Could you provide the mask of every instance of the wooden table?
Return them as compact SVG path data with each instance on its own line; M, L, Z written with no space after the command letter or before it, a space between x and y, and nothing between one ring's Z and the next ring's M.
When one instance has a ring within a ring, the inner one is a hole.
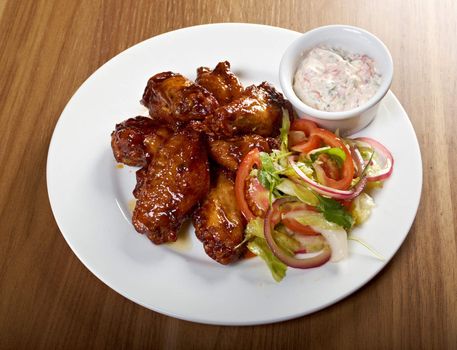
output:
M0 175L0 348L167 348L224 349L247 348L257 349L272 348L374 348L449 349L457 347L457 186L452 182L457 180L456 138L457 128L457 2L450 0L437 2L412 0L404 1L250 1L102 1L2 0L0 4L0 161L2 168ZM359 291L333 306L311 315L282 323L251 327L226 327L202 325L170 318L138 306L110 289L89 272L76 257L65 242L53 218L47 195L45 170L47 151L54 127L65 105L83 81L102 64L131 45L158 34L182 27L211 22L247 22L268 24L303 31L325 24L345 23L363 27L379 36L389 47L396 63L392 89L408 112L421 146L424 172L423 194L417 217L407 239L395 257L380 274Z

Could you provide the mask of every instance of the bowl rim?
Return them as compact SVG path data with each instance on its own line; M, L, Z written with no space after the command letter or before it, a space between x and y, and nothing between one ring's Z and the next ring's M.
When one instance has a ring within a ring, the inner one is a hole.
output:
M319 118L325 120L338 120L347 119L359 115L379 103L389 90L393 77L393 62L391 54L386 45L375 35L362 28L349 25L334 24L314 28L304 33L290 44L281 58L279 70L279 78L282 89L287 99L292 103L295 108L312 117ZM356 31L362 34L381 49L385 56L387 65L387 70L383 74L383 80L377 92L367 101L356 108L344 111L335 111L331 112L318 110L309 106L300 100L293 89L292 84L286 76L285 71L292 58L293 53L297 47L302 46L303 41L307 38L317 33L335 29Z

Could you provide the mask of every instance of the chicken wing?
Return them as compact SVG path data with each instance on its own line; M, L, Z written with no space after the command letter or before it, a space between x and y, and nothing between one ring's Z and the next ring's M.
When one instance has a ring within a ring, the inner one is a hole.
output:
M236 247L242 242L244 237L245 221L236 203L234 187L234 175L226 171L219 171L216 183L201 206L193 213L193 221L196 235L203 244L206 253L213 259L222 264L227 264L237 260L245 250L244 246Z
M148 238L155 244L176 241L179 228L195 206L205 197L209 189L209 164L204 143L200 135L191 130L184 130L178 132L171 137L149 165L146 171L140 171L141 185L136 191L137 202L133 214L132 221L135 228L139 233L147 234Z
M238 166L245 155L251 150L255 148L259 148L259 151L270 152L272 148L278 148L278 142L273 138L267 138L257 135L245 135L241 136L237 136L226 139L219 139L209 138L208 142L209 148L209 153L211 157L215 162L229 170L234 171L238 170Z
M146 166L151 158L156 154L161 147L171 135L171 131L167 128L158 126L150 117L137 116L137 117L128 119L117 125L111 135L111 144L114 156L117 162L132 166Z
M196 83L202 86L214 95L221 106L227 104L240 97L244 91L243 87L236 76L230 71L230 63L226 61L217 64L212 72L209 68L201 67L197 69L197 76Z
M212 136L222 136L229 137L235 135L250 134L254 133L263 136L274 136L278 134L281 121L282 112L282 108L290 108L287 102L277 90L266 82L257 86L253 85L246 88L241 97L226 105L220 107L203 121L192 121L192 127L199 131L203 131Z
M201 120L213 112L218 107L218 103L216 99L212 94L202 87L192 82L180 74L169 72L165 72L154 75L150 78L145 89L141 103L149 109L150 116L154 119L176 127L185 124L191 120Z

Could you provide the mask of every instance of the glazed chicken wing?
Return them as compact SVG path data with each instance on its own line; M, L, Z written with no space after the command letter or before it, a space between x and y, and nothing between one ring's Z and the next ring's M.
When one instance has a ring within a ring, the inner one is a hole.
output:
M217 64L217 65L212 72L209 68L201 67L197 69L197 76L196 83L206 88L209 92L213 94L221 106L227 104L240 97L244 90L238 79L230 70L230 63L226 61Z
M132 221L135 228L139 233L147 234L148 238L155 244L176 241L177 233L183 222L193 209L206 195L209 189L209 165L204 143L200 135L191 130L183 130L173 135L167 142L146 169L140 170L141 185L136 190L137 202L133 214Z
M114 156L117 162L132 166L146 166L151 158L156 154L161 147L171 135L171 131L167 128L158 126L150 117L137 116L137 117L128 119L117 125L111 135L111 144Z
M189 80L180 74L169 72L164 72L155 75L150 78L145 89L141 103L149 109L150 116L155 120L158 120L172 126L179 126L185 124L191 120L201 120L213 112L218 106L218 102L212 94L202 87Z
M231 138L218 140L218 139L209 138L208 142L209 148L209 153L211 157L215 162L229 170L234 171L238 170L238 166L245 155L251 150L255 148L259 148L259 151L270 152L272 148L278 148L276 139L268 137L268 139L258 135L244 135L242 136L236 136Z
M274 136L278 134L282 115L282 108L289 108L286 101L278 91L268 83L264 82L258 86L253 85L248 87L244 92L240 98L235 100L228 104L220 107L203 121L195 121L191 124L196 130L203 131L212 136L222 136L229 137L235 135L250 134L254 133L263 136Z
M213 259L222 264L228 264L238 259L244 251L244 246L236 248L237 245L241 243L244 237L245 221L236 203L234 187L234 175L225 171L219 171L216 183L201 206L193 213L193 221L196 235L203 244L206 253Z

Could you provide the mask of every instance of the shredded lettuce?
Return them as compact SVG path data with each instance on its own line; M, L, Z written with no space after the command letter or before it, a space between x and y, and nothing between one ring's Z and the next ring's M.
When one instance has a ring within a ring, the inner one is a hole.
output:
M288 147L288 137L290 126L290 117L288 111L285 109L283 109L282 124L280 131L280 139L281 143L280 146L280 151L285 153L289 152Z
M308 187L297 184L287 178L283 178L279 185L278 184L276 188L283 193L290 196L295 196L301 201L309 205L314 206L318 206L319 202L318 198Z
M249 239L255 237L263 238L264 240L264 222L262 218L258 217L254 219L249 221L249 222L246 227L245 232L245 236Z
M290 166L287 161L287 157L291 154L288 149L288 135L290 127L290 118L287 110L283 109L282 125L280 131L280 150L274 150L270 153L262 152L259 155L261 164L261 168L257 172L257 177L259 181L265 188L269 190L269 199L271 204L274 195L279 196L275 191L277 186L281 181L280 175Z
M279 282L284 277L287 266L274 256L269 247L264 236L264 220L258 217L249 222L245 231L245 238L241 245L248 241L247 246L250 251L263 259L266 263L271 272L271 273L275 280ZM281 249L293 257L295 251L301 246L299 242L282 231L275 231L273 233L273 237Z
M298 250L301 246L301 244L295 239L280 230L274 230L273 235L274 239L280 248L291 256L292 256L296 253L293 253Z
M361 193L360 195L355 198L352 204L351 211L352 216L356 225L359 225L366 221L370 215L373 207L376 205L373 200L369 195L365 193Z
M256 217L256 218L249 221L245 229L245 233L243 241L236 246L235 249L239 248L239 247L253 239L257 237L260 238L264 239L263 228L263 221L260 217Z
M342 228L341 226L335 223L330 221L325 218L324 214L310 211L300 212L300 215L294 216L297 221L303 225L307 225L326 230L337 231L341 230Z
M247 248L254 254L258 256L264 260L268 267L275 281L280 282L284 278L286 274L287 266L278 259L271 251L269 247L266 242L266 240L258 237L256 237L247 244Z
M384 261L387 259L379 253L367 243L363 240L357 237L350 235L349 237L348 235L348 240L351 240L356 242L360 244L366 248L372 254L378 259L382 261Z
M300 247L300 243L296 240L285 233L279 230L273 231L273 236L278 245L285 251L292 253ZM245 231L245 238L244 242L253 238L258 238L265 239L264 234L264 219L257 217L247 224Z
M273 157L267 153L261 151L259 155L261 163L261 168L258 172L258 178L262 185L268 189L274 189L277 183L279 183L281 179L280 178L274 163L276 162Z
M294 179L300 181L302 181L300 177L292 167L292 166L289 165L279 172L281 173L280 174L290 179ZM299 161L295 163L303 173L307 176L311 178L313 176L314 172L313 168L311 167L311 163L308 163Z
M369 193L374 190L377 189L379 189L383 187L383 181L369 181L366 185L364 190Z

